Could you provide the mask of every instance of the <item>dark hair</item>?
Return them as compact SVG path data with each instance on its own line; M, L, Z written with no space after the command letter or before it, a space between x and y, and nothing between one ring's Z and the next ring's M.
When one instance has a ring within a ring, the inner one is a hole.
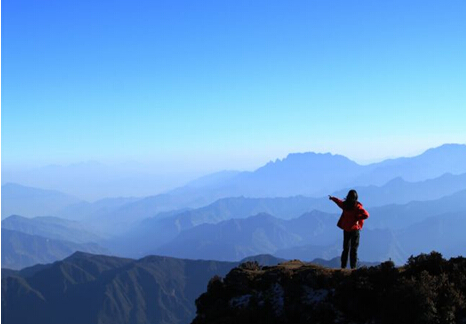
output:
M358 199L358 195L356 191L357 190L351 190L349 191L343 204L344 204L344 209L347 210L353 209Z

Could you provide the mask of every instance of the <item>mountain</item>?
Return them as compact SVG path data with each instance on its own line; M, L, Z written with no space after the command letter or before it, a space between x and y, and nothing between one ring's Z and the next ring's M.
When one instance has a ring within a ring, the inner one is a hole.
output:
M288 155L285 159L271 162L251 173L242 173L232 180L232 184L240 189L240 193L250 197L282 197L299 195L312 196L324 195L327 193L346 186L355 178L363 173L365 168L343 156L339 155L310 153L296 153Z
M430 217L448 213L462 213L466 214L466 206L464 203L466 200L466 190L463 190L456 193L435 200L425 201L413 201L409 203L401 205L394 204L385 206L370 208L369 211L371 216L369 221L364 224L368 228L378 228L401 229L422 221Z
M335 241L337 231L331 231L335 226L338 216L315 211L292 220L282 220L264 213L244 219L233 219L214 224L203 224L181 232L178 236L169 243L158 248L154 252L158 254L187 258L194 258L224 260L239 260L250 255L265 254L272 254L279 249L306 244L312 242L320 245Z
M224 171L222 171L206 175L191 181L187 183L185 187L196 188L204 187L218 184L219 183L230 180L242 172L239 171L227 170Z
M461 174L466 172L466 145L462 144L446 144L439 147L430 149L419 155L414 157L393 159L370 165L370 169L358 178L354 183L363 184L369 184L380 185L392 179L399 177L411 182L421 181L438 177L446 173Z
M184 186L170 191L166 193L147 197L133 201L128 201L118 206L114 205L107 211L98 210L95 204L82 203L64 208L58 213L52 214L60 217L79 220L84 218L89 221L100 230L109 233L123 232L130 226L146 218L155 216L160 213L176 209L191 208L199 208L212 203L221 198L244 195L261 197L288 196L297 194L309 194L316 190L312 187L321 188L322 184L327 182L338 183L338 187L349 182L343 178L343 182L337 179L350 169L361 169L357 164L341 156L334 156L326 154L305 153L307 154L292 154L282 161L272 162L254 172L243 172L227 171L207 176L191 182ZM323 173L319 166L333 167L335 169ZM280 194L269 192L271 188L280 188ZM269 175L279 171L275 178ZM290 188L294 185L298 186L298 189ZM290 170L293 174L290 178ZM304 176L298 173L304 172ZM287 184L282 183L285 180Z
M181 172L165 173L159 172L155 166L134 162L119 164L105 164L93 161L64 165L51 165L30 169L21 169L15 170L2 167L2 183L11 182L33 187L54 189L80 198L87 201L94 201L110 197L142 197L162 193L185 184L199 176L199 173L185 173Z
M95 228L102 232L109 234L121 234L144 219L154 217L162 213L169 213L175 210L182 210L188 207L195 208L201 207L215 200L216 199L205 198L202 192L197 192L193 195L181 195L163 194L147 197L126 203L113 207L109 211L101 212L102 210L89 214L85 214L85 220ZM77 212L71 207L62 213L65 215L79 215L79 211Z
M56 215L57 211L67 206L80 202L79 199L55 190L47 190L29 187L11 183L2 185L1 196L2 204L1 208L2 218L3 219L11 215L22 215L27 217Z
M359 258L368 261L379 261L390 259L399 264L403 264L409 256L434 250L439 251L448 257L452 257L464 254L464 247L466 243L462 230L466 225L466 206L463 202L466 198L466 191L463 190L452 195L435 200L421 202L417 201L402 205L391 205L373 208L369 208L370 216L361 232L361 240L359 250ZM328 244L317 244L313 243L279 249L272 254L276 256L289 259L310 260L315 257L324 258L330 258L341 253L341 236L335 242ZM331 234L331 226L326 232Z
M466 211L460 212L447 213L428 218L418 223L412 225L400 231L398 238L400 245L409 250L411 254L416 254L431 250L441 251L444 256L449 257L454 257L465 254L466 238L464 234L464 228L466 228Z
M162 253L177 257L210 258L224 260L238 260L248 254L269 253L282 257L310 260L314 257L330 258L338 254L341 246L340 238L332 234L335 229L336 218L341 211L337 206L326 198L298 197L284 198L246 198L242 197L221 199L210 205L197 209L184 211L163 218L155 217L146 219L125 233L107 242L106 246L123 256L138 257L152 253ZM459 212L466 211L466 206L461 202L466 200L466 191L463 190L452 195L429 201L415 201L400 205L393 204L377 207L367 207L370 217L364 229L378 229L391 231L403 229L430 217L448 212ZM255 225L260 232L260 224L242 224L253 213L264 213L275 217L264 219L264 224L273 220L274 225L269 228L270 232L277 225L277 231L282 231L285 225L287 234L283 233L283 237L287 237L292 233L305 238L311 237L308 232L317 224L303 223L294 219L301 213L315 208L335 212L333 221L323 227L318 241L309 242L309 247L304 247L307 243L301 242L295 246L286 247L281 244L276 245L276 249L253 248L252 234L243 230ZM400 244L392 234L383 234L384 239L378 242L375 236L373 250L364 257L369 261L377 261L390 257L398 263L403 263L410 254ZM249 243L243 242L252 250L240 252L241 248L234 245L246 239L245 235L249 235L250 239ZM218 243L219 252L208 252L204 257L200 251ZM221 246L231 250L226 254L220 255ZM220 238L230 237L231 243L222 242ZM194 251L196 245L203 245L198 252ZM383 195L384 186L376 190ZM384 246L379 254L375 253L380 246ZM216 232L226 232L216 238ZM228 254L229 259L220 259ZM325 243L332 245L324 248ZM450 176L455 178L464 176ZM286 219L290 222L281 222ZM333 241L325 238L333 238ZM238 228L235 224L240 224Z
M404 264L411 254L411 245L404 246L400 241L400 237L396 231L385 229L377 229L373 230L365 229L360 234L360 245L358 251L358 260L366 260L364 264L369 264L375 262L381 262L390 259L397 264ZM325 244L308 244L279 249L272 254L278 258L308 260L309 261L315 259L330 259L341 254L343 238L342 232L338 231L337 235L332 235L333 242Z
M19 324L29 323L70 324L125 323L129 324L138 323L182 324L191 322L195 315L194 301L205 289L209 280L215 275L223 276L238 263L185 260L155 256L150 256L137 260L118 258L99 255L92 255L79 252L67 258L35 272L26 277L15 275L2 279L2 323Z
M83 251L93 253L109 254L109 251L94 243L78 243L62 240L51 239L35 235L31 235L2 228L1 231L1 263L2 267L13 269L19 269L41 263L49 263L66 257L77 251Z
M334 207L329 203L327 198L315 198L300 196L294 196L290 197L266 198L229 197L220 199L204 207L186 211L176 215L171 219L190 219L193 225L205 223L217 223L221 221L236 218L244 218L261 213L267 213L281 219L291 219L299 216L314 209L325 210L329 206Z
M365 267L354 270L335 270L295 260L271 267L263 267L245 264L233 269L224 277L215 277L210 281L206 292L196 300L197 315L192 324L212 324L216 323L231 324L241 323L268 324L323 323L375 323L379 324L390 323L408 324L415 323L462 323L466 321L466 307L463 297L466 293L466 259L461 257L446 261L440 253L433 252L412 257L403 268L396 268L390 260L374 267Z
M288 259L297 258L307 260L315 258L331 258L341 253L341 231L335 226L339 214L327 214L316 210L293 219L285 220L264 213L246 218L236 218L212 224L195 225L188 218L186 226L182 218L178 219L178 236L172 231L173 240L151 251L154 253L176 257L227 260L238 260L247 256L265 253ZM429 227L418 225L431 217L439 217L444 214L466 215L466 191L464 190L437 200L419 202L412 202L402 205L390 205L368 209L370 215L361 234L360 258L371 262L391 259L398 264L403 264L411 254L429 251L434 248L443 253L449 253L449 246L460 246L463 241L459 234L448 237L449 226L466 227L466 222L459 222L460 217L456 217L457 223L451 222L440 227L444 229L437 245L431 245L423 237L433 237L431 231L435 226ZM420 244L411 244L410 240L417 240ZM159 232L169 233L169 227ZM170 223L174 229L176 224ZM154 236L160 238L162 234ZM168 240L170 236L164 236Z
M400 177L395 178L386 183L381 186L369 185L371 186L355 186L335 192L331 195L344 198L350 189L356 189L361 200L366 207L373 207L382 206L390 204L405 204L414 201L422 201L435 200L455 193L466 189L466 173L456 175L449 173L445 173L439 177L427 180L414 182L409 182Z
M118 197L116 198L107 198L96 201L91 203L83 201L76 204L69 205L57 211L56 215L62 218L78 220L90 222L100 219L105 215L109 215L116 212L117 210L126 205L139 201L142 198L126 197Z
M20 232L31 235L41 236L47 238L61 240L65 240L77 243L97 242L102 240L103 238L81 223L74 221L67 220L55 217L41 217L27 218L17 215L13 215L1 221L1 228Z
M393 179L400 177L406 181L413 182L418 182L439 177L447 173L457 175L466 173L466 145L454 144L447 144L431 149L415 157L393 159L367 165L360 165L341 155L310 153L297 153L289 154L286 158L269 163L252 172L242 172L218 181L209 182L202 186L198 186L194 189L190 187L183 187L166 193L170 195L182 195L186 197L193 195L208 203L221 198L238 196L255 197L284 197L302 195L306 196L319 197L344 188L373 185L381 186Z
M261 213L265 213L285 219L295 218L305 213L317 208L319 209L336 210L334 205L330 203L327 198L313 198L298 196L297 197L279 198L253 198L237 197L220 199L213 203L204 207L177 212L173 212L173 215L167 214L158 214L157 216L145 219L125 233L117 237L109 243L116 250L124 253L123 255L134 257L140 256L173 239L182 231L193 228L195 226L206 223L214 224L226 220L240 218L244 218ZM123 243L128 241L132 244Z
M324 197L328 194L338 191L335 195L342 196L347 193L340 188L356 188L362 190L360 196L366 206L379 206L389 203L404 203L413 200L426 200L438 198L464 188L464 179L466 172L466 145L450 144L429 150L415 157L394 159L368 165L360 165L340 155L309 153L290 153L286 158L269 163L252 172L225 171L203 177L193 181L184 186L164 193L143 198L114 198L93 203L84 202L63 206L58 213L46 213L49 215L78 220L84 219L98 229L109 234L123 233L144 219L175 210L197 209L211 204L220 199L229 197L268 198L286 197L303 195L309 197ZM24 207L29 204L22 202L16 203L11 199L4 198L6 206L11 205L10 212L26 216L39 216L39 208L22 213ZM59 169L65 173L75 169L80 170L77 174L84 180L83 170L90 169L90 175L98 176L98 171L109 177L102 166L88 165ZM315 202L321 206L316 209L325 209L324 200ZM255 212L269 212L267 209Z

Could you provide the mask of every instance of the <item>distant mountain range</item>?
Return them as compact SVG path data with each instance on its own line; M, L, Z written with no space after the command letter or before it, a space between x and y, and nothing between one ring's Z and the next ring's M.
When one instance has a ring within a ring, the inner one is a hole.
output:
M246 256L267 253L286 259L298 259L311 261L317 258L330 259L341 254L342 232L335 226L339 216L315 211L291 220L282 220L266 214L261 214L244 219L234 219L214 224L203 224L182 232L174 239L152 252L156 254L193 259L212 259L224 261L234 261L242 259ZM361 235L360 258L367 261L378 262L390 259L399 264L403 264L410 255L411 244L402 245L399 241L400 235L388 229L365 229ZM414 231L413 235L421 236L420 231Z
M409 182L400 177L395 178L380 186L371 185L369 186L355 186L337 191L331 195L344 198L349 189L356 189L362 202L368 207L373 207L382 206L390 204L405 204L414 201L426 201L438 199L455 193L462 190L466 190L466 173L455 175L449 173L445 173L439 177L421 181L413 182Z
M133 257L139 257L149 253L160 252L156 248L175 239L179 239L191 230L198 231L197 226L203 224L204 229L221 230L215 227L207 226L234 219L244 219L254 214L266 213L276 217L279 221L296 218L312 210L321 210L339 214L340 210L334 203L325 198L292 197L286 198L249 198L240 197L222 199L212 204L202 208L175 213L162 218L156 217L146 219L127 232L119 236L110 244L112 250L119 251L125 255ZM403 204L393 204L377 207L367 207L371 215L370 219L366 224L366 229L391 229L395 230L404 228L420 222L429 217L438 215L448 212L466 212L466 206L462 203L466 198L466 189L438 199L426 201L414 201ZM384 187L377 187L373 197L383 197L383 192L388 192L387 198L393 195L388 191L384 191ZM273 253L269 250L256 250L255 253ZM313 229L312 224L306 224L305 227L308 231ZM333 230L336 226L332 223L329 230ZM206 235L198 233L198 237L202 238ZM231 260L243 257L240 255ZM186 257L186 255L175 255L181 257ZM307 259L300 255L299 259ZM447 176L449 177L462 177L462 176ZM329 258L333 255L324 255ZM194 257L200 257L199 253ZM339 244L337 250L341 248Z
M466 173L466 145L454 144L448 144L428 150L422 154L411 158L400 158L362 166L340 155L309 153L292 153L282 160L271 162L252 172L242 172L225 179L211 182L204 186L195 187L195 191L203 190L207 196L217 194L217 198L236 196L257 197L285 197L299 195L318 197L341 189L355 186L382 185L393 179L400 177L407 181L416 182L439 177L446 173L459 174ZM192 188L186 187L174 192L188 195L194 191Z
M106 164L94 161L88 161L65 165L48 165L43 167L14 169L15 168L2 167L2 185L6 183L18 183L25 186L52 189L60 191L79 198L83 200L94 201L110 197L143 197L161 193L184 184L188 181L199 177L199 173L186 173L182 171L170 174L160 172L156 167L136 162L131 162L120 164Z
M370 209L371 215L371 220L367 222L366 226L369 228L379 228L402 229L424 220L430 217L448 213L464 213L466 217L466 190L463 190L456 193L435 200L425 201L414 201L401 205L393 204L380 207L375 207Z
M55 190L46 190L19 185L11 183L2 185L1 196L2 194L1 217L3 219L12 215L22 215L27 217L42 216L52 216L57 215L58 211L70 205L80 202L78 198L71 196Z
M211 259L227 261L237 261L250 255L269 254L288 259L295 258L310 260L317 258L331 259L341 253L341 232L335 225L340 212L339 208L326 198L325 203L335 213L331 214L315 210L298 215L301 211L306 209L306 201L317 202L314 198L293 197L289 198L238 198L224 199L204 208L182 212L162 218L150 218L123 234L113 237L103 238L79 223L50 217L26 218L15 216L2 220L2 231L13 230L15 235L7 233L2 239L2 265L17 269L33 264L58 260L78 250L106 253L130 257L140 257L150 254L157 254L175 257L197 259ZM360 255L362 259L373 262L385 260L390 258L398 264L403 264L410 255L436 249L448 256L462 254L462 235L454 235L456 229L466 227L466 204L466 189L452 195L429 201L416 201L401 205L391 205L369 208L370 216L361 235ZM254 212L261 209L275 212L280 218L264 213L248 216ZM94 242L87 248L76 243ZM282 219L290 214L292 219Z
M310 237L309 233L288 228L290 221L316 210L323 212L340 214L339 210L326 196L312 197L299 195L273 198L274 194L309 193L321 190L343 198L349 188L357 189L364 206L370 210L371 217L366 226L366 230L387 230L384 243L380 241L379 246L385 245L378 255L372 252L367 254L367 260L372 261L392 255L400 263L408 256L409 250L399 232L432 217L447 213L460 213L465 210L462 203L466 198L466 171L466 163L463 159L466 151L466 145L445 145L426 152L416 157L391 160L366 166L361 166L341 156L311 153L291 154L285 159L272 162L253 172L226 171L204 177L165 194L143 198L108 198L91 203L74 199L62 193L10 184L2 186L2 202L8 206L7 210L27 210L26 206L32 201L30 208L46 209L56 217L43 217L28 219L17 216L6 219L2 222L2 228L44 239L64 241L77 244L94 243L120 256L139 257L155 252L182 257L209 258L219 258L225 260L238 260L250 254L275 253L303 256L331 258L338 254L340 237L335 237L334 241L305 241ZM391 179L383 185L358 185L368 173L373 184L386 177ZM253 222L249 217L263 213L269 214L273 218L262 217L261 222ZM216 231L223 232L222 238L230 238L231 244L214 237ZM302 228L313 232L312 224L303 224ZM213 252L215 248L223 247L230 252ZM326 191L334 185L341 185L338 191ZM253 235L244 228L257 228ZM336 228L330 223L327 230L331 232ZM256 190L258 195L261 191L263 197L253 197ZM347 182L352 182L351 188L342 185ZM241 192L244 196L227 196ZM34 245L23 243L30 248ZM371 250L377 251L375 244ZM427 180L422 177L433 176Z
M102 247L95 243L77 243L65 240L51 239L36 235L31 235L20 232L1 228L1 263L2 267L13 269L20 269L37 264L41 264L53 262L64 258L77 251L82 251L99 254L110 254L110 251Z
M2 185L2 268L2 289L2 321L9 323L188 323L194 316L194 300L206 287L210 277L216 274L223 275L241 260L258 260L272 265L280 260L297 258L335 265L341 252L342 232L335 225L341 211L326 195L330 194L344 198L349 188L355 188L370 215L361 234L360 259L369 262L380 262L388 259L403 265L410 255L437 250L447 257L464 255L466 213L466 145L444 145L412 158L403 158L362 166L342 156L310 153L294 154L266 165L253 172L225 171L198 179L167 193L143 198L109 198L90 203L59 192L10 184ZM70 255L76 251L134 257L138 260L80 253ZM142 257L149 254L159 254L165 257Z
M232 261L241 259L248 255L267 253L284 258L298 258L304 260L311 260L315 258L331 258L341 253L341 231L335 226L339 215L339 208L332 204L336 214L329 214L317 211L306 213L299 217L288 220L281 219L264 213L245 218L238 218L217 222L204 223L200 225L192 224L191 213L185 213L160 220L157 224L144 223L147 235L138 235L139 241L134 243L141 248L151 232L158 240L166 239L168 243L161 246L159 241L148 239L146 247L160 245L155 249L145 252L187 258L227 260ZM360 253L362 258L367 261L382 261L390 258L398 264L403 264L410 255L423 252L430 252L433 248L443 252L449 257L461 252L458 248L464 240L458 235L448 235L449 231L455 234L455 229L466 227L466 213L466 189L451 195L435 200L423 202L411 202L407 204L368 208L370 216L362 233ZM434 242L425 238L436 238ZM438 227L439 222L444 225Z
M323 245L335 241L337 233L340 234L335 225L339 216L315 211L311 213L305 214L298 218L290 220L282 220L267 214L261 214L243 219L233 219L214 224L203 224L181 232L175 239L155 250L156 254L173 256L183 258L195 258L235 261L240 260L250 255L265 254L272 254L279 249L313 243L317 245Z
M387 260L391 260L399 265L403 265L412 253L409 251L416 250L409 244L405 246L401 243L400 233L387 229L364 229L361 233L360 245L358 251L358 259L363 260L367 263L382 262ZM309 244L281 249L274 252L273 255L277 257L285 257L289 259L311 260L316 259L331 259L337 256L341 255L342 247L343 234L340 230L338 233L332 233L334 240L331 244L321 245ZM424 252L433 250L421 250ZM424 235L419 232L417 235Z
M135 257L140 257L147 253L155 251L155 248L169 242L182 232L202 224L214 224L225 220L245 218L261 213L266 213L284 219L288 219L295 218L314 209L327 209L336 210L334 205L326 199L320 199L297 196L298 197L280 198L247 198L243 197L225 198L219 200L207 206L196 209L188 210L177 212L175 211L170 214L160 214L154 217L145 219L128 231L118 236L109 242L113 250L117 250L128 256Z
M40 236L52 239L65 240L78 243L98 242L104 238L95 233L81 222L67 220L56 217L40 217L28 218L16 215L13 215L1 221L1 228L11 230L22 232L26 234Z
M32 192L25 194L12 190L6 184L2 188L2 201L6 201L5 208L2 204L2 218L15 214L25 216L51 216L79 220L85 219L103 231L107 229L112 233L125 231L129 226L149 217L153 217L163 212L203 207L223 198L233 197L264 198L287 197L300 195L317 198L336 192L340 195L344 195L347 189L356 187L361 190L361 200L368 206L379 206L391 203L404 203L413 200L428 200L438 198L466 188L464 179L466 175L466 145L448 144L427 151L416 157L395 159L363 166L356 163L342 156L329 154L303 153L291 154L282 160L271 162L252 172L222 172L204 177L163 194L141 198L113 198L91 203L77 201L67 202L61 197L42 199L43 195ZM53 206L44 209L41 205L52 204Z
M387 160L367 166L367 171L355 180L356 183L381 185L397 177L400 177L407 181L414 182L421 181L438 177L446 173L461 174L466 172L466 145L462 144L446 144L436 148L432 148L417 156L406 158L407 157Z

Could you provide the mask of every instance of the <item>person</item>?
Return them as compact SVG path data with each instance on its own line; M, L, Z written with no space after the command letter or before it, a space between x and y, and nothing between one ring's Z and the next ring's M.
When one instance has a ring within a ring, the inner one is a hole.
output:
M358 195L356 190L350 190L344 200L329 195L329 199L333 201L342 209L342 213L337 224L337 226L343 230L343 251L341 255L341 268L346 268L349 253L350 257L350 265L351 269L355 269L357 265L357 252L359 244L360 234L360 230L362 229L365 219L369 218L369 213L364 209L362 204L358 200Z

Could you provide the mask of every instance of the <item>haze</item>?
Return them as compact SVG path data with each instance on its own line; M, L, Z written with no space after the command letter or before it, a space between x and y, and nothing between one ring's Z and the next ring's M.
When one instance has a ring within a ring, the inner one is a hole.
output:
M383 2L295 1L291 4L277 1L192 2L188 1L145 1L131 2L59 1L43 2L23 0L2 2L2 108L2 171L31 169L52 165L64 166L91 161L113 166L132 161L148 165L151 174L172 176L166 184L153 189L157 192L205 174L226 169L253 170L268 162L295 152L328 152L344 155L360 163L380 161L388 157L413 156L445 143L463 143L466 137L465 44L462 40L466 24L463 16L466 4L462 1L397 1Z

